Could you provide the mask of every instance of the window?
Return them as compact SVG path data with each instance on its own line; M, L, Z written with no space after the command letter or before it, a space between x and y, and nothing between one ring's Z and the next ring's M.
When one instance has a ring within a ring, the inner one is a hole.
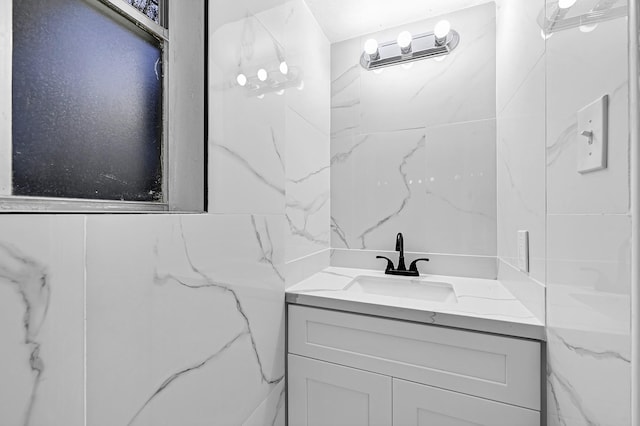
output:
M17 200L20 209L52 210L57 200L68 206L79 205L79 209L100 210L109 205L108 210L174 210L204 211L204 90L205 86L204 45L194 53L194 63L169 64L170 51L197 40L188 40L189 27L204 25L204 0L193 0L203 8L192 14L181 12L176 20L178 37L175 44L165 27L168 16L165 0L13 0L10 20L3 16L7 6L0 4L0 63L9 56L3 34L10 27L12 32L10 88L11 105L0 98L0 206L3 210ZM200 116L201 129L180 130L185 127L171 121L182 119L171 110L180 107L179 103L168 108L167 98L189 84L189 90L200 89L202 95L181 106ZM0 89L7 87L7 67L0 64ZM2 105L11 115L10 130L4 117ZM193 159L199 157L195 173ZM10 145L3 137L10 133ZM176 194L181 188L189 194ZM192 64L202 66L194 72Z
M166 6L157 0L123 0L137 9L145 15L155 22L159 24L161 23L161 6L163 10L166 9Z

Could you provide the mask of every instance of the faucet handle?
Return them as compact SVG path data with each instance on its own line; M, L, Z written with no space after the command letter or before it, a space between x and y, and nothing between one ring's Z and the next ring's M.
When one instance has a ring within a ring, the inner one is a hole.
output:
M390 259L384 256L376 256L377 259L385 259L387 262L387 266L384 272L389 271L394 269L393 261Z
M427 258L418 258L411 262L409 269L411 271L419 272L418 271L417 266L417 262L422 261L427 261L428 263L429 259Z

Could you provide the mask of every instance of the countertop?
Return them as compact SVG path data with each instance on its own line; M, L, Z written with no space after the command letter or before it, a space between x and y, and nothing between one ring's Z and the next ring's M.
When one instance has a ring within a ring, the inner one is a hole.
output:
M388 277L383 272L363 269L328 267L286 290L286 302L309 306L377 316L423 323L544 341L545 337L545 326L515 297L497 280L437 275L421 274L419 279L447 283L453 286L458 303L437 302L401 297L342 291L355 277L362 275L378 277ZM392 277L410 280L413 277Z

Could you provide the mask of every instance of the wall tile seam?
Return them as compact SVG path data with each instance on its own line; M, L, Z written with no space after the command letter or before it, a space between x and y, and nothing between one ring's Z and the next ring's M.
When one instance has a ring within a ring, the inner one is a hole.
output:
M475 124L476 123L490 122L492 121L497 122L497 117L490 117L478 119L438 124L430 126L425 126L427 125L412 127L384 130L372 131L368 132L364 131L353 132L351 135L332 135L331 140L340 139L346 137L356 137L382 135L393 133L414 131L421 130L435 130L450 127Z
M586 217L626 217L631 218L631 212L623 213L551 213L547 212L546 217L569 217L573 216Z
M546 48L544 49L531 68L524 77L519 83L515 90L509 95L507 102L500 109L497 100L498 100L496 95L496 114L498 118L504 115L504 111L510 106L526 83L531 79L534 72L539 65L540 62L544 59L546 59ZM498 77L498 73L496 73L496 83L499 81ZM546 80L546 66L545 68L545 82ZM497 93L498 84L496 84L496 93Z
M319 127L314 123L311 121L303 114L297 110L292 106L287 104L286 108L297 115L308 124L313 127L318 131L324 136L328 138L331 138L331 134L330 129L331 125L329 125L329 132L327 132ZM285 131L286 129L286 117L285 119Z
M528 273L523 272L517 268L517 265L514 265L505 258L501 256L497 256L497 260L502 263L514 270L514 272L518 273L519 274L524 278L544 288L546 288L546 284L533 277Z
M310 258L331 250L334 249L331 247L327 247L305 255L291 260L285 261L284 264L287 265L306 260Z
M443 256L464 257L475 258L492 259L496 260L499 258L493 254L482 254L464 253L442 252L435 252L427 251L429 252L413 251L405 251L405 256L408 255L412 256L415 255L424 255ZM330 247L329 250L355 251L375 253L386 252L395 252L395 250L389 249L359 249L340 247Z

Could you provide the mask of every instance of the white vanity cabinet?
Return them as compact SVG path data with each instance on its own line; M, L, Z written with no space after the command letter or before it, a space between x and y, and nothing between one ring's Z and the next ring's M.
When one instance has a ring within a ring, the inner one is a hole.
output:
M537 341L328 310L290 304L288 310L288 426L429 425L445 426L472 425L539 426L541 417L541 343Z

